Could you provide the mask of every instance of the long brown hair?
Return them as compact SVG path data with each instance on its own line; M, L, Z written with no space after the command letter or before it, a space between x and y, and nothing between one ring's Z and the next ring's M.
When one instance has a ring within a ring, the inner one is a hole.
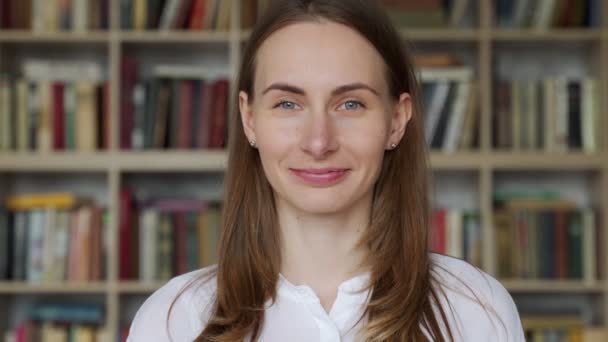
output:
M423 131L423 122L418 85L412 61L402 39L379 4L371 0L273 0L253 29L245 49L238 77L237 96L234 100L238 107L238 91L246 91L253 102L257 51L268 36L285 26L297 22L327 20L349 26L372 43L384 60L386 69L385 75L392 98L397 99L402 92L408 92L414 101L413 114L401 143L396 148L385 153L380 174L374 189L371 216L369 226L359 244L368 247L369 253L365 262L371 271L369 302L363 316L367 315L368 320L362 332L366 341L425 341L424 329L434 341L454 340L444 308L439 305L441 295L445 296L438 283L434 266L429 253L429 229L430 221L428 153ZM264 305L268 299L275 300L281 261L279 228L272 189L263 171L258 151L250 146L245 136L240 115L230 113L229 156L225 179L225 194L218 266L211 271L217 280L217 290L209 322L195 341L240 341L248 337L255 341L260 335L264 320ZM442 325L448 336L443 336Z

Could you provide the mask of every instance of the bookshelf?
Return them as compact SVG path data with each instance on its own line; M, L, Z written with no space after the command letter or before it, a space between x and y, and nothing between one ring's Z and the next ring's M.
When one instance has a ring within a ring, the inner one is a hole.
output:
M110 88L110 132L109 149L95 152L0 152L0 196L6 196L5 190L18 177L65 178L75 174L101 181L106 198L104 203L111 214L107 264L107 281L88 283L35 284L18 282L0 282L0 303L6 298L12 301L22 296L55 295L101 296L105 304L106 327L114 336L126 318L125 308L131 296L143 298L163 284L118 280L119 199L122 186L136 178L169 173L176 175L193 174L205 177L225 171L227 156L225 151L216 149L198 150L160 150L124 151L119 148L120 82L121 56L126 52L153 55L168 47L176 55L196 48L203 55L207 48L231 71L230 99L234 97L234 78L241 56L241 49L250 32L240 29L240 1L234 0L230 30L225 32L136 31L120 29L120 0L110 0L109 30L89 32L35 32L20 30L0 30L0 65L5 72L17 63L20 49L61 49L66 54L91 48L102 53ZM596 194L594 201L601 213L599 226L604 234L600 246L608 246L608 139L602 139L597 152L591 154L580 152L552 153L525 151L520 152L496 150L492 145L492 123L495 64L502 49L537 49L556 45L568 50L568 44L575 43L591 56L590 73L599 79L601 114L608 111L608 23L605 19L598 28L541 30L500 28L495 26L492 0L472 1L477 17L477 25L460 29L404 29L400 31L416 48L430 46L440 50L444 47L463 47L472 57L473 69L480 86L479 107L479 143L477 148L448 154L432 152L430 158L433 171L442 175L463 174L475 183L475 202L480 214L483 240L482 269L496 276L497 264L494 242L492 195L498 176L512 172L531 172L532 176L565 172L572 172L581 177L591 177ZM521 293L534 295L555 294L586 295L601 299L601 325L608 327L608 263L604 261L599 280L591 283L567 280L504 280L503 284L516 296ZM10 307L0 306L0 322L8 322ZM600 123L604 131L608 130L608 120L604 115ZM608 6L602 6L602 18L608 18ZM0 336L9 328L0 323ZM229 101L229 112L234 113L233 102Z

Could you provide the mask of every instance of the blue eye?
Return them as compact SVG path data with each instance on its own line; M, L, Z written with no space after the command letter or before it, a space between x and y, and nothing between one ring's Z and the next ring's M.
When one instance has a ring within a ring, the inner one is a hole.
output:
M359 108L363 108L365 107L361 102L352 100L348 100L350 101L347 101L343 104L346 110L355 110Z
M274 108L280 107L282 109L286 109L288 110L295 109L296 104L290 101L282 101L273 107ZM290 106L285 106L288 105Z

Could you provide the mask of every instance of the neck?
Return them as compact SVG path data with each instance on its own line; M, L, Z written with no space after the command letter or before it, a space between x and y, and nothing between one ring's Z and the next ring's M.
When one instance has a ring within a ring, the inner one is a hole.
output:
M362 265L367 253L366 249L362 247L358 249L356 245L368 226L371 213L371 193L348 209L338 213L324 214L315 214L305 213L296 210L285 203L277 202L279 222L281 229L281 250L282 256L281 273L292 283L309 285L320 295L334 293L339 284L364 271Z

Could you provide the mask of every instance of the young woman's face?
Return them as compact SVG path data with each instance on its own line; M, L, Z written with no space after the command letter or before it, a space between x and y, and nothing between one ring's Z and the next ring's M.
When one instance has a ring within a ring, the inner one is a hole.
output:
M265 173L275 192L277 201L308 213L325 214L348 209L363 199L370 198L375 183L378 177L385 151L393 144L399 144L411 114L411 103L408 93L401 94L399 101L390 98L383 59L367 40L349 27L331 22L304 22L290 25L275 32L264 42L258 51L254 84L254 101L249 105L247 92L239 93L240 110L247 139L256 143Z

